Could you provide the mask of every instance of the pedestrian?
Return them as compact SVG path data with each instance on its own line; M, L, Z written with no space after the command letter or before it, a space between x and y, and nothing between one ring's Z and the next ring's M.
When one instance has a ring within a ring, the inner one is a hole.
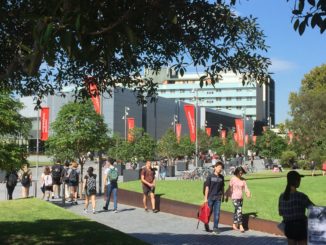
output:
M10 171L7 172L5 178L7 191L8 195L8 199L11 200L13 199L13 192L17 184L18 179L18 175L16 170L12 167Z
M62 181L61 177L63 169L63 168L61 165L61 161L59 160L57 160L55 164L52 166L51 171L52 178L53 184L53 194L52 199L56 198L60 198L60 193L61 179Z
M67 200L68 200L70 196L69 181L69 177L68 173L70 168L70 162L66 160L64 164L64 166L61 173L61 181L63 185L63 195L66 201Z
M161 180L165 180L167 168L167 165L165 161L163 160L160 161L159 171Z
M97 194L96 187L96 174L93 173L94 170L93 167L89 167L87 171L87 173L84 177L85 180L83 186L83 190L85 194L85 204L84 213L87 213L88 211L89 200L91 200L92 206L92 213L95 214L96 202L96 192Z
M310 164L311 176L315 176L316 164L317 163L313 160L311 160Z
M49 166L45 166L44 170L41 176L41 182L44 192L44 196L46 197L46 201L49 201L50 195L53 190L53 182L51 173L50 168Z
M158 211L155 207L155 173L151 167L151 161L147 160L145 166L142 168L141 173L141 180L143 192L143 201L144 209L147 213L148 212L147 203L147 196L151 197L150 198L152 209L153 213L157 213Z
M287 184L284 193L281 194L279 198L279 215L283 217L283 221L285 225L284 230L285 236L287 237L289 245L303 244L307 244L307 217L305 213L307 208L311 205L314 205L310 200L307 195L296 190L300 187L301 177L297 171L290 171L287 175Z
M20 170L18 175L19 177L19 179L22 185L22 197L25 198L29 197L29 191L32 181L32 173L28 166L28 164L23 164L21 170Z
M117 197L118 181L118 177L119 177L117 168L114 166L113 165L113 161L112 159L108 159L107 162L107 168L104 173L104 180L106 185L107 195L105 204L103 208L104 210L108 210L111 194L113 194L114 208L114 212L117 213Z
M325 176L326 174L326 160L325 160L322 165L323 176Z
M79 183L79 179L80 173L78 169L77 170L78 166L77 162L73 161L72 160L71 167L68 171L68 182L70 193L70 200L71 204L75 204L76 205L78 204L77 199L78 195L77 191Z
M242 176L246 173L244 169L240 166L239 166L235 169L234 174L234 176L230 179L229 186L225 194L226 198L225 201L227 202L229 197L231 197L235 210L234 209L233 228L235 230L239 230L244 233L243 220L242 210L243 202L243 193L244 191L247 197L248 198L252 197L249 189L246 183L246 181Z
M219 232L218 228L221 202L225 201L224 200L224 177L221 173L224 167L223 163L219 160L215 163L214 167L214 171L207 177L205 182L204 185L204 202L207 203L210 208L210 213L208 221L213 213L213 221L213 224L214 222L212 234L218 234ZM210 224L205 224L205 230L210 233L209 225Z

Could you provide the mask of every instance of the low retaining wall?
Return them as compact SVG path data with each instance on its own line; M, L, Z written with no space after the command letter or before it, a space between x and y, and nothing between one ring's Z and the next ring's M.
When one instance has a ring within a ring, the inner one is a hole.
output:
M159 195L156 195L156 208L162 212L170 213L176 215L192 218L197 218L198 205L189 204L177 201L167 199L163 198ZM283 234L277 227L277 222L260 219L258 218L250 217L250 215L244 215L244 227L253 230L260 231L272 234L279 235L283 236ZM142 193L139 193L121 189L118 189L118 199L119 203L136 207L143 208L142 199ZM233 213L221 211L220 218L220 223L223 224L232 226L233 217Z

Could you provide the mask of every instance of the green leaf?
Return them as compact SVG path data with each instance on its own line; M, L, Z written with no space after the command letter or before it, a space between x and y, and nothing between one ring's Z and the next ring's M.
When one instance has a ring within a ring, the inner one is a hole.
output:
M299 34L302 35L304 33L306 25L306 22L304 21L300 23L299 28Z
M300 21L299 23L299 19L297 19L294 24L294 29L296 32L299 25Z
M78 14L77 18L76 19L75 26L77 31L81 30L80 29L80 22L81 14Z
M43 37L43 42L44 44L48 43L49 39L52 34L53 30L53 23L49 23L47 26L46 30Z

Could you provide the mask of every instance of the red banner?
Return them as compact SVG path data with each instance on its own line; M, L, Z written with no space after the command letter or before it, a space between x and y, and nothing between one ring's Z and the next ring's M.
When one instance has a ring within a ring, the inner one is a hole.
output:
M233 138L236 143L238 144L238 135L235 131L233 134Z
M176 136L178 143L180 143L181 133L182 128L182 124L178 123L175 124L176 130Z
M293 139L293 132L289 131L288 133L288 137L289 139L288 144L291 144Z
M253 134L252 138L253 144L256 145L256 142L257 136L254 136Z
M193 105L184 105L185 114L187 119L190 135L191 142L193 142L193 144L196 140L196 130L195 113L195 106Z
M211 134L211 128L206 127L206 133L210 138Z
M220 137L223 139L227 138L226 137L226 131L224 128L222 131L221 129Z
M134 130L135 123L135 119L133 118L127 118L128 122L128 140L129 142L133 141L133 135L131 131L133 128Z
M95 81L94 83L95 79L92 77L88 77L85 82L86 83L88 84L89 93L91 97L95 111L99 114L101 113L100 100L100 96L99 96L97 87Z
M49 122L49 107L44 107L42 108L41 109L41 138L39 138L43 141L46 141L48 138Z
M238 145L239 147L243 147L244 145L244 134L243 119L239 118L237 119L235 119L236 132L237 132Z

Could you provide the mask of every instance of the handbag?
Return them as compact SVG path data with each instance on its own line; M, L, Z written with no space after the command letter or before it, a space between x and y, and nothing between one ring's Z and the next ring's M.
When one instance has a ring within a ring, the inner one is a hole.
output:
M209 207L207 202L206 202L202 204L199 209L197 214L198 218L198 222L197 227L198 230L198 226L200 221L204 223L204 224L208 224L209 222L210 211L210 207Z
M43 184L40 188L43 194L45 193L45 184Z

